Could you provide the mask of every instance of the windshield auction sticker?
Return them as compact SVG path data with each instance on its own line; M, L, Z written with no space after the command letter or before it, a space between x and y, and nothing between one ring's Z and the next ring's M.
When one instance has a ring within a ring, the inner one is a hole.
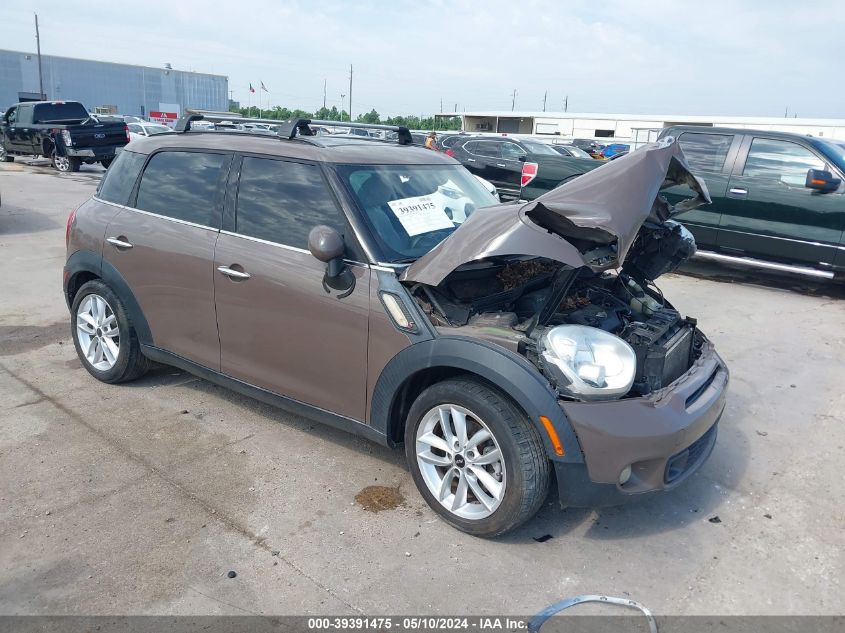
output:
M388 202L389 206L407 233L411 237L422 234L435 231L454 228L454 224L445 212L441 205L430 195L413 197Z

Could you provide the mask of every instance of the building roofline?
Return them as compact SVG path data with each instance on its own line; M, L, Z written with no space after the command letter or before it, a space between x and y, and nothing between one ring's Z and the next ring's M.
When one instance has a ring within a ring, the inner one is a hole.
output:
M190 74L224 78L228 81L228 75L223 75L172 68L156 67L101 60L72 57L60 55L46 54L42 53L42 58L51 58L113 65L148 70L176 72L186 74ZM0 53L8 53L24 55L29 55L33 57L37 57L37 53L33 52L19 51L7 49L0 49Z
M765 117L734 116L730 115L698 115L664 114L659 115L627 113L600 113L521 111L468 111L459 113L449 112L438 113L434 116L451 117L457 116L466 117L530 118L539 119L585 119L608 120L665 122L678 124L691 123L712 123L725 122L747 124L794 125L814 125L845 126L845 119L823 118Z

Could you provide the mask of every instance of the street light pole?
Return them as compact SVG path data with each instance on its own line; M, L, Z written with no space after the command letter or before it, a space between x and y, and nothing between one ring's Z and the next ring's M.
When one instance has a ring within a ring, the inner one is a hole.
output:
M35 13L35 23L37 47L38 70L39 76L39 86L40 94L39 99L42 100L46 98L43 87L42 64L40 44L40 36L39 32L38 17Z

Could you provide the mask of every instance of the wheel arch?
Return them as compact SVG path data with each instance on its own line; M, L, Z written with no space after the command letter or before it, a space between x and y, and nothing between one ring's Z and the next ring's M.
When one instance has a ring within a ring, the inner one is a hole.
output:
M134 294L126 281L117 269L110 263L97 254L90 251L80 250L72 254L65 266L65 273L64 294L68 307L72 306L75 295L84 283L98 279L107 284L122 302L131 319L140 343L146 345L154 345L150 329L146 319Z
M538 429L549 457L555 461L582 462L581 450L574 432L558 402L556 394L548 382L528 360L494 344L467 337L440 337L415 344L400 351L385 367L375 385L370 408L370 424L378 431L384 434L392 445L401 444L407 416L414 401L425 388L438 382L459 376L473 377L508 396ZM545 416L551 421L565 449L563 457L556 455L548 434L540 421L540 416Z
M51 156L53 148L57 146L53 139L49 136L43 137L41 142L42 156L48 158Z

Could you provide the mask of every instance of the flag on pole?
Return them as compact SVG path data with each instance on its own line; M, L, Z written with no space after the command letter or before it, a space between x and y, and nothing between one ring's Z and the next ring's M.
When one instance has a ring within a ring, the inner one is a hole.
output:
M250 81L249 86L249 90L251 93L255 93L256 92Z
M262 82L261 80L260 85L261 90L266 91L264 92L269 92L265 85L263 84L263 80Z

